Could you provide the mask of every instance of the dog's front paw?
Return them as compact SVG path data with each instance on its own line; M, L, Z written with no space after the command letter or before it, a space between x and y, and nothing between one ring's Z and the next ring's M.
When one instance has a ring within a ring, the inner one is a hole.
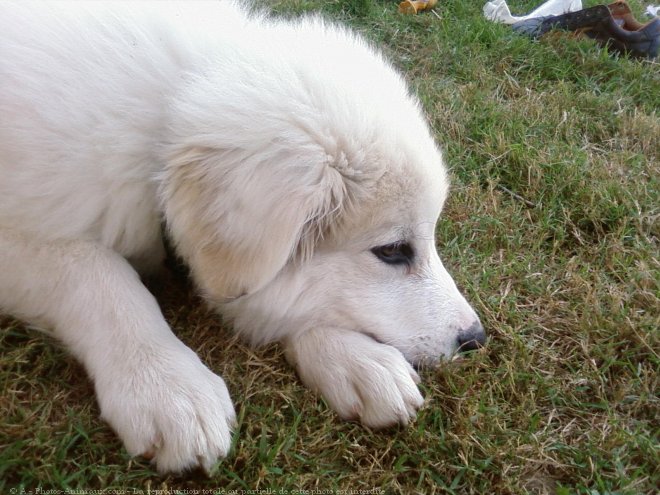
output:
M311 330L287 342L286 353L289 362L294 365L305 384L322 395L330 405L342 418L351 420L359 418L363 425L373 428L382 428L398 424L406 424L415 417L417 410L423 405L423 399L417 386L420 378L398 349L377 342L363 334L337 329Z
M224 381L205 367L196 355L182 344L173 349L161 350L150 349L142 353L137 352L132 361L119 369L113 369L95 380L102 416L119 435L129 453L150 458L160 472L179 472L199 466L208 472L217 459L227 455L231 445L231 430L236 420L234 409Z

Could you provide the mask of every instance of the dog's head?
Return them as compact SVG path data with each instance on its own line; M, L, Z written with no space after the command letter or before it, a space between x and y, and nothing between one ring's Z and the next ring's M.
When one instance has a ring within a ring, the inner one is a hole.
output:
M291 54L274 42L270 48L243 46L219 60L202 76L193 78L174 106L170 145L166 151L167 168L162 179L162 202L171 235L205 297L233 319L237 329L255 343L290 337L311 328L333 327L355 330L398 348L413 364L452 355L461 346L472 348L485 339L479 320L444 269L435 248L434 229L447 194L448 182L440 153L431 136L417 101L410 96L403 80L374 52L349 34L315 24L301 53ZM325 57L316 56L313 49L322 50ZM319 29L326 34L319 44Z

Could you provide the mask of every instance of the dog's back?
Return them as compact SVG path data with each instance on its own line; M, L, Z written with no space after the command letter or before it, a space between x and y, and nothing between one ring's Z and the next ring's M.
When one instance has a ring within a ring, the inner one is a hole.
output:
M166 123L166 98L180 81L183 64L195 63L194 52L186 41L177 39L177 32L167 26L167 17L125 5L101 5L17 2L0 4L0 113L3 123L0 127L0 226L28 231L45 238L88 238L96 240L140 264L140 256L160 242L155 186L150 179L157 167L155 151Z

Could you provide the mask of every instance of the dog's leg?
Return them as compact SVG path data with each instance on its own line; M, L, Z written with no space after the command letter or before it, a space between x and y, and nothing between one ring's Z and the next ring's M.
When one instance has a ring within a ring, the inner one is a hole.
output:
M230 447L232 424L235 420L235 413L225 383L202 364L197 355L174 336L166 323L154 298L141 283L137 274L123 258L104 247L84 241L39 242L21 233L0 229L0 309L49 328L85 366L95 385L102 416L118 433L130 454L152 456L160 471L178 471L199 465L208 470L218 457L226 455Z
M286 358L297 370L303 382L310 388L323 396L329 404L344 419L359 419L364 425L374 428L381 428L397 424L405 424L414 417L424 401L416 385L419 381L418 375L397 349L377 342L367 335L352 331L334 328L321 328L311 330L285 341Z

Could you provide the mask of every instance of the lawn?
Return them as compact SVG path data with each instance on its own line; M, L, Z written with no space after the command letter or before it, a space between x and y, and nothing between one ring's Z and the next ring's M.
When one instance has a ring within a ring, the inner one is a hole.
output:
M43 490L115 493L203 493L249 493L329 493L340 490L376 493L537 494L655 494L660 482L658 371L660 307L660 64L613 57L590 42L555 36L538 42L513 34L509 27L485 21L480 10L485 0L440 0L435 12L411 16L398 15L395 1L286 0L267 2L279 16L315 12L351 25L385 51L417 91L452 172L453 190L437 229L437 244L447 267L478 312L490 336L488 346L464 359L421 371L426 404L412 426L378 433L338 419L323 401L304 388L276 346L252 351L235 339L219 317L209 312L181 273L170 273L149 283L174 331L215 371L224 377L237 407L239 422L230 457L218 463L213 475L159 476L145 460L130 458L113 432L99 418L92 386L81 367L51 339L9 318L0 319L0 418L0 494ZM516 13L532 10L540 2L511 0L509 4ZM629 1L639 19L643 2Z

